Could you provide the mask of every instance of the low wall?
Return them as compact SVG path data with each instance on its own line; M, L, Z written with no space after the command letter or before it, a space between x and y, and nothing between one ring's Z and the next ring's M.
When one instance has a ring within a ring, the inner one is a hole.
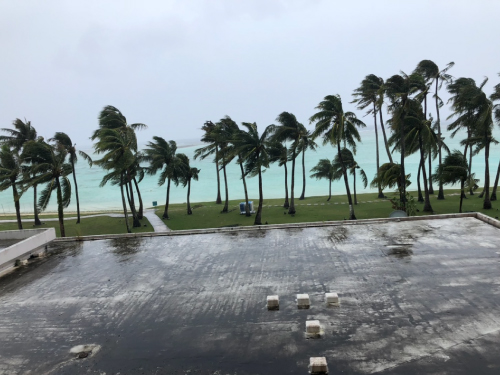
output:
M29 258L30 255L56 238L55 229L53 228L48 228L46 229L34 229L22 230L0 231L0 240L13 239L22 240L0 251L0 276L13 268L17 259L22 260Z

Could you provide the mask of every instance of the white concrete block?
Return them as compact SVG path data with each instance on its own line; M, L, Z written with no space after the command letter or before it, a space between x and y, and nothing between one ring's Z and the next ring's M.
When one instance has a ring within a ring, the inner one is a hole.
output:
M310 357L310 364L309 366L311 374L327 374L328 372L327 362L325 357Z
M272 296L267 296L267 305L268 309L279 309L279 296L277 295L270 295Z
M297 304L299 308L303 308L308 307L310 306L310 302L309 295L307 294L297 294Z
M329 292L331 293L325 293L325 299L327 304L330 304L339 303L339 301L338 294L333 292Z
M310 321L306 321L306 333L311 334L319 334L320 332L320 324L319 320L308 320Z

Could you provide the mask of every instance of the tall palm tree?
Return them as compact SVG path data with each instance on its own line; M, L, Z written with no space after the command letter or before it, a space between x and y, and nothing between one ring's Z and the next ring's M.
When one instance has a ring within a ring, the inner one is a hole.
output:
M454 66L454 62L448 63L444 69L440 70L434 62L430 60L421 60L417 66L416 71L422 75L429 86L433 83L435 83L435 95L434 93L437 119L436 123L437 129L437 134L440 141L443 141L440 120L440 114L439 109L442 105L442 101L439 97L439 90L442 86L443 82L450 82L452 77L446 72ZM439 190L437 199L441 200L444 199L443 183L439 183ZM438 148L439 166L442 164L442 151L441 146ZM431 170L431 166L429 166L430 185L432 188ZM425 96L425 113L427 113L427 94Z
M313 173L309 176L318 180L321 179L327 179L329 182L329 196L327 201L330 201L331 197L331 188L332 182L334 178L335 169L332 162L328 159L320 159L316 166L315 166L309 171Z
M258 176L259 190L259 205L255 216L254 225L262 225L262 220L263 192L262 185L262 168L268 168L270 163L268 151L270 143L270 138L277 127L273 125L267 126L260 136L256 123L249 123L243 122L242 125L247 129L238 133L237 137L234 141L235 147L238 153L240 153L245 161L245 173L252 177Z
M497 200L496 193L498 186L500 175L500 161L497 170L497 172L491 196L491 200ZM497 101L500 101L500 83L496 85L495 85L493 94L490 97L490 99L493 103ZM495 104L493 109L495 118L498 124L500 125L500 103L496 103L498 104ZM500 77L500 72L499 75Z
M330 95L325 97L323 101L317 106L318 112L311 116L310 122L315 124L315 129L313 133L314 138L321 136L323 137L323 144L329 143L333 146L337 146L337 152L342 168L347 195L350 208L349 219L356 220L347 174L347 168L342 158L341 149L341 143L348 144L355 154L356 148L356 141L362 141L357 128L366 126L362 121L358 119L354 113L350 112L344 112L341 99L339 95Z
M298 152L299 141L301 137L306 131L305 127L297 121L296 117L291 113L285 111L278 115L276 121L280 124L272 128L273 137L272 142L279 142L284 143L288 141L291 142L290 149L290 158L292 162L291 181L291 186L290 203L288 213L292 215L296 213L294 196L295 178L295 163Z
M23 147L26 142L35 140L38 138L36 129L32 126L30 121L23 121L18 118L13 121L13 128L15 129L5 128L0 129L9 135L0 135L0 144L7 144L15 150L19 155L22 151ZM39 218L39 213L37 207L37 186L33 185L33 192L34 196L33 200L34 220L34 225L40 225L42 224ZM35 158L28 162L33 163L37 163Z
M163 137L153 136L153 141L148 143L144 151L145 155L144 160L149 163L148 174L154 175L159 171L161 171L158 181L158 186L162 186L167 180L167 187L165 208L162 217L165 219L169 219L168 211L169 205L171 181L173 181L176 186L179 184L179 175L178 158L176 158L176 151L177 149L176 142L172 140L167 142Z
M307 150L316 151L317 144L313 139L310 131L305 130L304 126L305 133L303 131L299 141L298 148L298 152L302 154L302 165L303 187L302 192L299 200L305 199L306 180L305 159L305 153Z
M363 169L361 169L359 165L356 161L352 152L348 148L343 148L341 151L342 160L345 166L349 172L353 177L353 188L354 204L357 205L356 182L356 173L359 169L360 178L361 177L364 188L366 188L368 183L367 177ZM334 158L333 163L333 167L334 171L333 178L334 180L342 178L343 171L342 170L342 165L338 153Z
M137 141L135 130L147 128L145 124L139 123L128 124L126 118L116 107L108 105L99 113L99 128L91 135L91 140L98 141L94 144L94 148L97 154L107 154L99 161L105 170L112 170L106 180L103 178L104 185L110 178L114 183L119 184L121 189L125 186L129 195L129 203L133 218L133 227L140 227L140 223L138 214L134 205L133 197L132 184L136 153L138 152ZM126 160L128 164L125 167L122 162ZM116 157L120 161L115 163Z
M20 205L19 200L22 193L18 192L21 190L21 182L20 180L23 172L22 161L17 151L10 148L8 144L3 144L0 149L0 191L4 191L12 187L12 189L17 221L18 229L23 230L20 212Z
M406 185L405 160L406 152L405 148L406 138L405 130L408 120L413 120L409 114L409 98L418 91L425 87L425 83L421 75L413 73L410 76L401 71L401 75L394 75L387 80L385 85L386 89L386 94L391 102L389 109L392 115L391 122L392 130L399 133L400 153L401 157L400 168L401 173L400 180L400 206L403 211L406 211Z
M49 139L50 142L55 142L57 147L65 149L69 156L69 160L72 167L72 171L74 184L76 201L77 205L77 224L81 223L80 222L80 205L79 200L78 187L76 177L75 165L78 160L77 151L75 145L71 139L66 133L62 132L56 132L53 138ZM92 167L92 160L90 156L84 152L79 149L78 154L87 161L90 167Z
M38 204L40 211L45 210L50 200L53 191L56 191L58 211L58 217L61 237L65 237L64 216L64 209L69 206L71 198L71 184L67 176L72 173L72 165L66 162L66 158L69 153L63 148L48 144L44 142L38 142L33 141L26 143L22 155L35 155L41 161L32 167L33 173L36 177L27 182L27 187L37 184L46 183L46 187L41 191Z
M187 214L190 215L192 214L192 210L190 204L191 181L193 180L197 181L199 177L199 173L201 170L190 166L189 158L185 154L177 154L177 158L180 160L181 166L182 171L179 177L179 179L183 187L188 187L187 194Z
M283 143L279 142L272 142L268 148L269 159L270 163L278 163L278 166L283 166L285 173L285 201L283 207L285 208L289 208L288 181L288 176L287 161L289 161L289 151L287 147Z
M383 123L381 107L383 103L384 80L376 75L370 74L365 77L358 88L354 90L353 96L356 98L352 101L357 104L357 109L362 110L368 108L367 115L372 114L374 119L374 124L376 147L376 169L378 174L380 166L379 146L378 135L377 114L379 111L382 131L383 129L384 141L389 160L392 164L392 157L390 153ZM383 193L380 184L378 187L378 198L383 198L385 197Z
M437 166L435 174L439 181L444 184L453 184L460 183L461 194L460 199L459 209L459 213L462 213L462 206L464 195L465 197L464 190L465 184L468 179L468 164L465 155L458 151L459 150L455 150L445 157L441 166Z
M220 180L219 157L219 148L220 150L219 140L216 136L217 133L213 131L216 126L212 121L206 121L201 129L205 132L201 139L202 142L208 144L205 147L195 150L194 158L196 159L200 158L202 160L211 155L214 155L214 162L216 167L217 187L217 191L216 204L222 204L220 189Z
M484 194L483 209L492 209L489 190L490 184L489 161L489 156L491 143L498 143L493 136L493 103L482 90L487 81L487 77L478 87L473 79L467 78L461 78L457 80L461 84L453 86L452 96L450 100L452 104L453 115L459 118L467 116L473 121L474 127L472 130L472 136L468 139L471 143L476 144L476 151L481 148L484 148L485 154L485 169Z

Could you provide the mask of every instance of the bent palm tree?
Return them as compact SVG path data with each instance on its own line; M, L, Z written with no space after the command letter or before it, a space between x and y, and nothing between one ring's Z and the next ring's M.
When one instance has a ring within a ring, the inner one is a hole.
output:
M4 191L12 187L12 189L17 221L18 229L23 230L20 212L20 205L19 200L21 196L18 189L21 188L21 183L19 180L22 174L22 161L17 151L11 149L8 145L5 144L1 146L0 153L0 191Z
M329 195L327 201L330 201L331 197L331 188L332 182L334 178L335 169L332 162L327 159L320 159L316 166L315 166L309 171L313 173L309 176L318 180L321 179L327 179L329 182Z
M442 184L453 184L460 183L461 194L460 199L459 209L459 213L462 213L462 206L464 194L464 190L465 184L468 179L468 164L464 154L457 150L455 150L445 157L443 162L441 166L437 166L435 175Z
M289 208L288 183L288 178L287 161L289 161L289 151L285 145L279 142L274 142L269 145L268 149L269 159L270 163L273 163L277 162L279 167L283 166L285 173L285 201L283 207L285 208Z
M363 183L364 188L366 188L368 183L367 177L363 169L362 170L356 161L355 161L353 153L345 148L341 150L342 159L345 165L349 172L353 177L353 186L354 204L357 205L356 182L356 173L358 169ZM340 179L342 176L342 167L339 156L337 154L333 161L334 175L334 179Z
M37 176L30 180L27 185L29 187L34 184L47 183L46 187L41 192L38 204L40 211L45 210L50 200L53 191L56 191L58 211L58 217L61 237L65 237L64 216L64 209L69 206L71 198L71 184L67 176L72 173L72 165L66 162L67 152L64 148L58 148L43 142L28 142L22 153L28 155L35 155L41 161L33 167L33 173Z
M216 136L216 132L214 132L216 125L211 121L206 121L201 129L205 132L201 139L202 142L207 144L207 146L195 150L194 159L198 159L202 160L210 155L214 155L214 162L216 167L217 187L217 191L216 204L222 204L220 189L220 181L219 158L219 151L220 147L219 140Z
M11 147L19 154L21 153L26 142L37 140L37 130L32 126L30 121L23 121L18 118L13 121L13 129L6 128L0 129L10 135L0 136L0 143L9 145ZM39 218L39 213L37 207L37 186L34 184L33 189L34 199L33 197L34 220L34 225L40 225L42 224ZM31 160L25 162L36 163L36 157Z
M269 156L268 151L269 143L269 139L276 127L273 125L267 126L260 136L256 123L249 123L243 122L242 125L247 129L238 133L238 135L234 142L236 150L242 156L245 161L245 171L249 176L253 177L258 175L259 181L259 205L255 216L254 225L262 225L262 220L263 193L262 184L262 168L269 168Z
M200 169L195 168L190 166L189 158L183 153L177 155L181 165L181 173L179 179L183 187L188 187L187 192L187 214L190 215L192 214L192 210L190 204L191 180L197 181L199 176Z
M361 140L357 127L363 127L367 126L363 122L356 118L355 114L351 112L344 112L341 99L339 95L330 95L325 97L323 101L315 108L320 110L309 119L311 123L315 122L315 129L313 133L314 138L322 136L324 145L329 143L333 146L337 146L337 152L341 165L350 210L349 219L356 220L347 174L347 168L342 158L341 149L341 142L350 146L354 153L356 149L356 142Z
M305 153L307 150L316 151L317 144L315 142L312 138L310 131L303 132L299 141L298 149L299 153L302 153L302 163L303 187L301 195L298 200L305 200L306 177L305 164Z
M75 165L78 160L76 148L71 139L66 133L60 132L56 132L53 138L48 140L55 142L57 147L61 147L67 152L69 156L69 160L72 167L72 171L74 184L76 201L77 207L77 224L81 223L80 222L80 205L79 200L78 187L76 177ZM79 149L78 154L82 157L87 161L90 167L92 167L92 160L89 155Z

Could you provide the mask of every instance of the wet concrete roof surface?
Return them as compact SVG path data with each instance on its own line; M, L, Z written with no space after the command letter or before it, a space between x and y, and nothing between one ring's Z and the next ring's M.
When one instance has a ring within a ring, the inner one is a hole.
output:
M463 218L293 229L279 229L241 232L53 244L51 254L0 280L0 374L306 374L309 357L327 357L330 374L500 374L500 251L499 230L474 218ZM306 339L305 320L320 320L324 334L319 339ZM311 309L296 309L296 293L309 293ZM76 345L96 345L88 358L75 359ZM324 292L339 292L340 306L325 306ZM280 311L267 311L266 295L280 296Z

